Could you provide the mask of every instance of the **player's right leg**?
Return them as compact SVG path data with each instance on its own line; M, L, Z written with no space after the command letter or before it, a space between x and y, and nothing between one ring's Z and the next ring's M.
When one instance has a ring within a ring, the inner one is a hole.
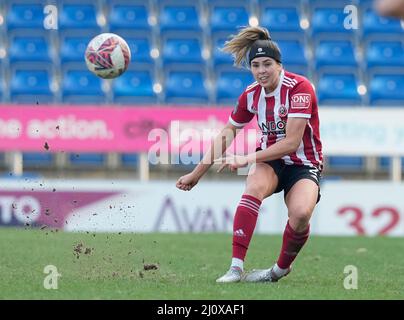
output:
M261 203L263 199L271 195L275 190L278 184L278 179L272 167L265 163L258 163L251 167L247 178L245 191L236 210L233 225L232 261L229 270L221 277L216 282L237 282L241 280L244 267L243 266L244 261L248 248L251 239L254 231Z

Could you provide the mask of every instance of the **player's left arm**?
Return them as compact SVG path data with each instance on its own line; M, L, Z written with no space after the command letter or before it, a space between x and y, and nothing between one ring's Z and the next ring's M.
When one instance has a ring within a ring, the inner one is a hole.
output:
M305 128L308 120L305 118L298 118L296 117L288 119L286 127L286 137L266 149L246 155L232 155L216 159L214 162L221 165L217 172L222 171L225 167L229 167L231 171L235 171L238 168L244 167L250 164L261 162L269 161L282 158L284 156L294 152L297 150L302 140Z
M264 162L279 159L286 155L289 155L297 150L303 138L303 136L308 120L304 118L293 117L288 119L286 126L286 134L285 138L281 140L264 150L253 153L247 154L247 162L251 164L255 162Z

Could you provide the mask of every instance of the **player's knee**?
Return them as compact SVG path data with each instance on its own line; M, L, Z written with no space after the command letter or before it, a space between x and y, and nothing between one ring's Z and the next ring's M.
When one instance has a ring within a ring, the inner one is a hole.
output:
M244 193L255 197L261 200L264 199L267 186L263 183L262 182L251 179L250 179L248 180L247 181L245 191Z
M291 220L292 218L295 222L296 223L300 225L304 225L308 224L312 214L312 210L310 208L300 207L295 207L297 208L293 208L289 209L289 216Z

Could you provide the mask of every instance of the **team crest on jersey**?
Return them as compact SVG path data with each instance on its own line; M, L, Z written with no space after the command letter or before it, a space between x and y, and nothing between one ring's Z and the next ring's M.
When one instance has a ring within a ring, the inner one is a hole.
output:
M286 116L288 112L286 107L284 107L286 106L282 104L279 109L278 113L279 117L284 117Z
M311 105L311 96L310 94L302 93L297 93L299 94L294 94L291 98L291 108L306 109L308 109Z

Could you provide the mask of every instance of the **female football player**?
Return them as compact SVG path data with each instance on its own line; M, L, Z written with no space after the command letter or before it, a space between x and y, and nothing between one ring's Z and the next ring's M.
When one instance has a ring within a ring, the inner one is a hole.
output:
M320 173L322 169L322 147L319 134L319 121L316 97L312 85L305 77L286 71L282 65L281 53L276 43L271 40L268 30L260 27L246 27L226 42L223 51L233 54L236 66L245 65L250 69L256 81L246 88L239 97L237 106L232 113L226 126L215 139L210 149L192 172L179 178L176 185L179 189L187 191L193 188L214 162L221 164L219 172L226 167L233 171L244 166L251 165L246 181L245 189L235 213L233 228L232 257L230 268L217 282L237 282L241 280L251 282L276 282L290 272L292 263L309 237L309 222L314 208L320 197L319 186ZM262 201L273 194L284 190L284 200L288 210L288 220L283 235L283 241L278 260L272 267L243 274L243 264L256 223ZM262 137L256 152L244 155L234 155L220 158L235 136L236 132L255 117L262 132Z

